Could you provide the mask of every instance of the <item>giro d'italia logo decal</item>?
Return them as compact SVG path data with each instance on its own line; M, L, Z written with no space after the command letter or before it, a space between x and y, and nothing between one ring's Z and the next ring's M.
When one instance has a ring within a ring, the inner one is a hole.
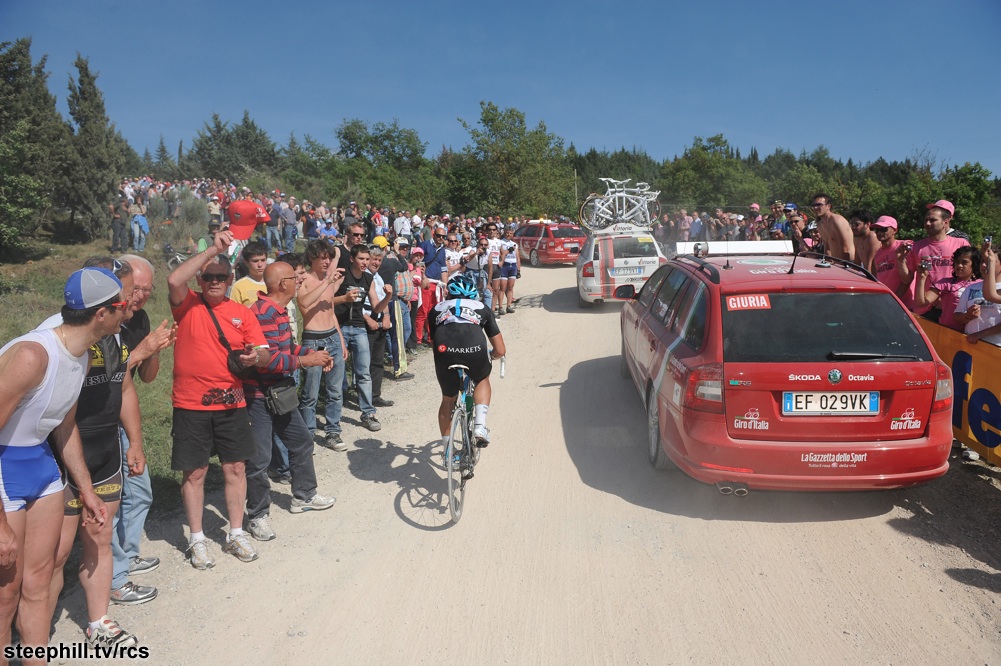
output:
M444 353L446 350L447 349L446 345L442 344L438 346L438 350L440 353Z

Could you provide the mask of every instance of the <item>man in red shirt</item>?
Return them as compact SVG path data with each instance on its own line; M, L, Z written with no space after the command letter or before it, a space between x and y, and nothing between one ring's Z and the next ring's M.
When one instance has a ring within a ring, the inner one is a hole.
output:
M232 350L236 351L238 365L266 368L270 360L267 341L256 316L246 307L227 298L226 291L233 279L232 268L223 255L234 239L230 232L222 231L216 235L212 246L182 264L168 276L169 301L177 326L174 359L172 468L183 472L181 491L191 534L188 550L191 564L199 570L214 566L202 529L205 478L211 454L217 453L223 470L230 531L224 550L248 563L259 556L242 528L246 495L245 462L255 453L254 438L246 410L242 380L233 375L228 364L229 353L221 342L219 328ZM196 277L202 292L194 292L187 285Z

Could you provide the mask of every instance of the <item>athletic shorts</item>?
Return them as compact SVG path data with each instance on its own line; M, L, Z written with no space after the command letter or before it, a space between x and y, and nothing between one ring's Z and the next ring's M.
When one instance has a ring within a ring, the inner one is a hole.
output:
M463 365L469 368L467 373L474 383L478 383L490 375L492 369L487 340L480 327L470 324L446 324L438 327L435 333L433 344L433 354L436 375L443 395L449 397L457 396L462 387L458 375L455 369L448 369L452 365Z
M92 480L111 478L116 471L120 471L122 467L122 460L121 443L118 424L108 428L80 433L85 462Z
M93 481L93 488L98 497L106 503L120 501L122 497L123 477L121 467L109 478L99 481ZM67 482L63 490L64 510L64 516L70 516L81 515L83 507L78 488L74 486L71 482Z
M517 264L513 263L505 263L501 265L500 274L500 279L516 279L517 271Z
M0 446L0 495L5 512L13 512L25 508L27 504L35 500L62 491L63 483L59 469L48 442L44 442L31 446Z
M247 412L244 407L234 409L218 410L190 410L174 408L172 423L172 469L179 471L190 471L208 466L211 455L217 455L221 463L244 462L254 456L256 448L255 440Z

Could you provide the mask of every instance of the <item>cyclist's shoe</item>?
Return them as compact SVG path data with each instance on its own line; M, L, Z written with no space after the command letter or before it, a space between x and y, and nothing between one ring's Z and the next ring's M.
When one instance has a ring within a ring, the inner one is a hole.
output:
M119 626L117 622L105 615L100 619L100 623L97 628L93 630L89 627L85 631L88 643L104 647L113 647L117 645L125 647L138 645L138 640L136 636L126 631Z
M473 436L477 447L483 448L489 445L489 431L484 425L475 425L473 431Z
M225 552L232 554L243 562L252 562L258 558L258 553L251 543L246 533L242 533L233 537L228 537L224 549Z
M472 467L468 465L464 465L461 469L461 478L463 481L471 479L474 477L474 473Z
M199 570L203 570L211 568L215 565L215 561L209 554L206 540L202 539L190 543L187 550L189 554L190 561L193 567Z

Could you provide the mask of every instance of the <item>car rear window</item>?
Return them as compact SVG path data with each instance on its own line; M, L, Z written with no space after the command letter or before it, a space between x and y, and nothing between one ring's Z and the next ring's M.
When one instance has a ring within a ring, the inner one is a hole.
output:
M550 227L550 230L554 238L582 238L586 235L579 229L568 227Z
M843 357L836 359L828 357L830 353L858 354L857 360L890 361L932 360L931 353L911 318L889 293L862 293L798 292L783 293L724 295L721 303L724 340L724 362L822 362L832 360L856 360Z
M622 259L652 257L657 256L656 245L651 237L624 237L624 238L613 238L613 254L616 259Z

